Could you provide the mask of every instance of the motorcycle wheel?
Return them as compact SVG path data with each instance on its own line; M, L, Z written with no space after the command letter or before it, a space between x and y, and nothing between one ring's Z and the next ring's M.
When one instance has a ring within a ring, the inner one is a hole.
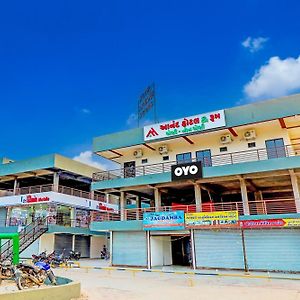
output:
M33 282L32 281L27 274L22 274L16 279L16 283L19 290L28 289L26 288L31 288L33 286Z
M48 274L48 277L50 281L53 285L57 285L56 278L53 272L51 270Z

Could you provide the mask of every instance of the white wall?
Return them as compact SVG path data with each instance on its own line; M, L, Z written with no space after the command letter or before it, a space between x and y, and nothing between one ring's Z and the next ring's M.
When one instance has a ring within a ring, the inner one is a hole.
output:
M54 245L55 235L50 233L46 233L42 235L40 239L40 247L39 252L47 251L48 255L49 254L54 251Z
M169 236L151 236L151 267L160 266L171 265L172 263L172 258L171 241L171 237Z
M109 249L109 245L107 245L107 241L106 237L102 236L91 236L90 251L90 258L100 258L100 253L103 248L103 245L106 245L107 249Z
M192 158L196 158L196 151L210 149L212 156L226 154L234 152L247 151L258 149L265 148L265 141L270 139L283 138L285 145L291 144L287 129L282 129L277 119L273 121L258 124L233 128L238 133L238 137L232 137L233 141L229 144L222 145L220 142L220 135L229 134L229 130L223 130L215 132L205 133L188 136L194 142L193 146L182 138L152 143L147 143L152 147L156 149L163 144L167 144L170 152L167 154L170 162L176 161L176 155L180 153L192 152ZM119 158L119 162L122 163L128 161L136 161L136 167L141 165L145 166L164 162L161 155L157 152L142 146L135 146L137 147L132 147L122 150L123 157ZM252 141L246 141L243 137L244 132L251 129L255 129L256 133L256 139ZM139 148L143 149L143 157L138 159L134 158L133 151ZM256 142L256 148L248 148L248 142ZM220 147L226 146L228 150L227 152L220 152ZM148 163L144 164L141 164L142 159L146 158L148 159Z

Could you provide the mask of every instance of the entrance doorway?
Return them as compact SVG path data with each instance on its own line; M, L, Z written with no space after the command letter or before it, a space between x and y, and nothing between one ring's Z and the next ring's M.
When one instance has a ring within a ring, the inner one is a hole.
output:
M150 247L151 249L151 267L168 266L176 265L179 266L188 266L192 265L192 257L191 248L190 235L175 235L169 234L159 235L151 235Z

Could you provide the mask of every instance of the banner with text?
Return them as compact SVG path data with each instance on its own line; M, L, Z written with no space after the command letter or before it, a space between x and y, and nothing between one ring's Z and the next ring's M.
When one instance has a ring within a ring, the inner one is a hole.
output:
M186 228L196 228L214 227L219 227L223 226L226 227L235 226L235 228L238 224L238 211L223 211L219 212L208 212L190 213L186 213L185 216L185 222Z
M187 135L207 130L226 126L225 115L224 110L220 110L212 112L193 116L160 123L147 126L144 127L144 140L149 141L159 139L174 137L174 136Z

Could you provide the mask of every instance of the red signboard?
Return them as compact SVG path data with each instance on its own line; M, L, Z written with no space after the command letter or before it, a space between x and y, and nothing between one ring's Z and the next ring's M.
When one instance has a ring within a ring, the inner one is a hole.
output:
M283 219L271 219L267 220L249 220L239 221L239 224L241 228L265 228L280 227L284 227L286 223Z
M50 198L46 196L44 197L40 197L29 195L25 196L22 196L21 198L21 202L24 203L34 203L43 202L47 202L51 199Z

